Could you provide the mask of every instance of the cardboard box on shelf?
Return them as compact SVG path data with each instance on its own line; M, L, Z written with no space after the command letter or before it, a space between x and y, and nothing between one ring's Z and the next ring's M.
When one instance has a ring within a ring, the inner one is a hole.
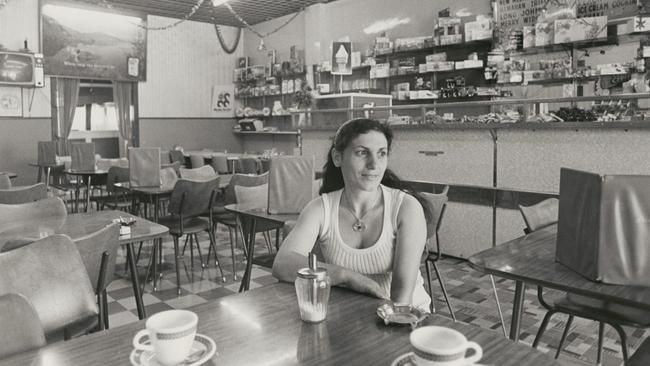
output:
M535 27L533 26L524 26L523 29L523 47L526 48L534 47L535 45Z
M400 100L405 100L409 99L409 91L397 91L397 99Z
M409 94L409 98L407 99L413 100L418 99L419 93L418 91L410 91Z
M541 22L535 24L535 46L544 46L552 44L554 39L554 23L550 22Z
M426 63L428 63L440 61L447 61L447 56L446 52L442 52L440 53L435 53L430 55L426 55L425 57Z
M370 74L370 78L386 78L389 76L390 72L390 64L388 63L379 63L372 66L371 65Z
M434 62L430 64L427 64L427 71L445 71L454 70L454 65L455 65L454 61L442 61L438 62ZM429 70L429 65L431 65L430 69Z
M465 42L487 39L492 38L491 20L487 17L479 16L476 21L468 22L464 24L465 38Z
M355 51L351 53L351 67L357 67L361 66L361 52L359 51Z
M554 25L554 43L564 43L603 38L607 36L607 16L600 16L598 17L591 17L575 19L563 19L555 20Z
M427 64L419 64L418 67L418 72L421 73L426 73L427 71Z

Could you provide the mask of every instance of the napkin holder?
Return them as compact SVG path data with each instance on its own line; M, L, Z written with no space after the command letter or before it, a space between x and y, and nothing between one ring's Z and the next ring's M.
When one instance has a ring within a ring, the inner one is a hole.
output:
M560 195L556 255L556 261L566 266L591 280L611 284L648 286L650 275L650 250L648 246L650 239L650 176L640 175L603 175L562 168L560 180Z

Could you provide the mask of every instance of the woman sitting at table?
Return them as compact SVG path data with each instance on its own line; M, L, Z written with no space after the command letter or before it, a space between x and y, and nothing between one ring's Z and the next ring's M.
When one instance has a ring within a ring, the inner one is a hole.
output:
M393 133L387 126L371 119L353 119L343 124L335 135L324 170L321 196L311 201L302 212L294 228L284 241L276 257L273 267L274 276L283 281L295 281L297 269L308 266L307 256L310 251L316 252L325 263L320 265L326 268L333 286L340 286L402 304L411 304L424 311L428 311L430 299L424 288L419 266L426 239L425 205L417 193L405 186L396 175L387 168Z

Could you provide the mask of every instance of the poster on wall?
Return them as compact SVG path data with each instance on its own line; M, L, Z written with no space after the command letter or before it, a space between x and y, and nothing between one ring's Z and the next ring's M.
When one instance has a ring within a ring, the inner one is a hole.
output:
M234 84L227 84L225 85L217 85L213 86L212 91L212 100L211 105L216 117L223 118L231 118L235 115L234 110Z
M332 69L331 74L336 75L352 75L351 57L352 51L351 42L333 42L332 51Z
M523 26L534 26L538 20L539 16L545 13L547 17L554 18L554 13L564 11L564 9L572 9L578 18L607 16L609 20L635 16L638 10L637 0L497 0L496 4L497 22L500 28L511 30L523 30Z
M22 95L20 87L0 87L0 117L22 117Z
M44 0L41 10L41 24L45 74L54 76L131 81L146 81L146 18L111 13L109 9L101 8L80 8L64 2L51 0Z

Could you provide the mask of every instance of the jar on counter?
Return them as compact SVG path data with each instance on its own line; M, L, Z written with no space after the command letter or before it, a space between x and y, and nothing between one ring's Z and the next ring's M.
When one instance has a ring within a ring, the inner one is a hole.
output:
M300 311L300 316L303 321L315 323L323 321L326 317L330 291L330 280L328 275L326 269L317 267L316 255L310 252L309 257L309 267L300 269L297 273L297 277L295 283L296 292Z

